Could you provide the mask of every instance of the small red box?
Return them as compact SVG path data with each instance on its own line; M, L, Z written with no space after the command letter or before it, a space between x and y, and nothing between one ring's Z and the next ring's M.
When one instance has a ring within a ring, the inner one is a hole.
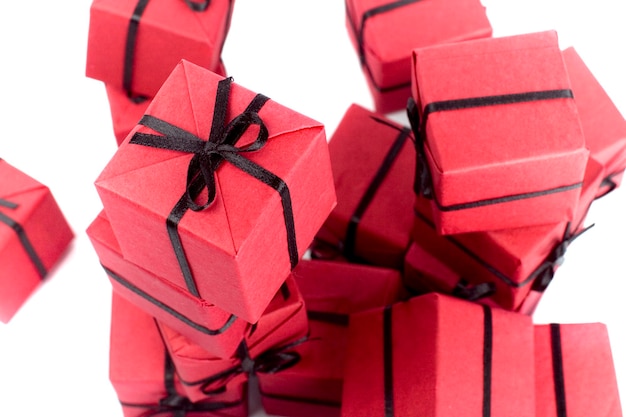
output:
M153 97L171 72L182 58L206 68L213 69L219 65L223 45L229 29L234 0L192 0L186 1L150 0L93 0L90 11L86 66L86 76L101 81L118 89L140 96ZM204 4L208 6L203 10L196 10L189 3Z
M295 280L302 293L308 312L310 329L309 340L293 349L302 359L294 366L276 373L259 373L258 378L263 407L268 414L275 415L307 417L340 415L341 393L343 381L343 370L347 340L347 327L350 314L390 304L404 298L406 295L399 272L391 269L328 261L302 261L294 271Z
M378 112L387 113L405 108L407 100L410 96L411 73L410 69L411 51L420 47L480 38L491 37L492 29L480 0L416 1L362 0L346 0L346 24L351 41L359 56L360 62Z
M602 164L605 170L605 180L603 186L599 192L599 196L604 195L620 185L621 178L626 166L626 121L609 96L575 50L571 47L562 52L571 82L572 88L578 109L586 143L592 157Z
M342 415L351 417L392 415L399 416L465 416L533 416L535 409L534 395L535 391L533 328L530 317L434 293L421 296L380 309L352 315L350 319L343 390Z
M137 417L169 413L173 415L177 412L186 411L198 416L215 417L244 417L248 415L247 386L245 382L231 386L228 395L224 394L210 398L206 396L194 404L184 395L174 367L166 351L155 320L149 315L114 293L112 301L110 341L109 378L121 403L124 417Z
M118 146L123 142L145 113L152 99L147 97L140 98L132 97L124 90L109 84L105 86L111 114L113 130ZM226 71L221 60L218 68L213 71L220 75L226 76Z
M329 142L329 150L338 204L328 217L317 236L320 240L338 248L348 260L392 268L401 269L404 256L410 241L410 230L413 219L412 209L414 201L412 189L415 166L415 152L410 129L402 126L378 114L372 112L354 103L347 110Z
M161 321L187 337L215 356L229 358L234 354L250 324L199 298L193 296L168 281L141 268L124 259L105 213L101 212L88 228L87 233L115 292L123 297L147 313Z
M75 236L48 187L40 183L0 158L0 322L8 323L20 308L49 275L50 270L58 263Z
M150 105L139 126L131 132L132 138L121 145L95 183L125 258L251 323L256 322L304 252L336 203L327 143L323 125L281 105L187 61L182 61L172 73ZM214 192L212 200L207 197L207 188Z
M555 32L549 31L508 37L471 41L414 50L413 55L412 94L416 107L408 106L411 122L416 131L417 147L421 160L427 161L419 175L418 192L431 197L435 222L439 234L449 234L524 227L571 220L578 200L589 152L586 148L576 105Z
M430 203L424 198L416 198L415 222L412 235L415 243L453 270L456 274L440 275L437 280L429 281L428 285L436 287L438 291L448 293L458 284L458 279L463 278L471 288L484 283L495 285L495 293L479 301L488 304L493 303L507 310L520 311L524 303L523 311L529 313L535 308L526 302L530 292L543 292L553 277L555 270L562 261L567 247L583 230L584 219L601 183L603 170L599 163L590 158L579 203L572 222L563 222L550 225L495 231L460 234L452 236L442 236L437 233L433 222ZM416 289L420 286L419 282L428 277L410 274L415 268L406 268L405 279L409 287ZM405 262L417 266L419 261L409 257Z
M247 381L249 373L255 373L264 367L276 365L274 356L267 353L287 347L293 343L298 344L305 340L309 330L304 302L292 276L286 282L286 286L276 296L262 317L247 333L244 340L233 357L226 359L217 358L181 334L177 333L162 322L158 322L168 350L171 355L182 382L184 391L192 401L220 391L223 386L227 388L242 381Z
M589 416L606 417L621 417L622 413L616 377L607 327L600 323L587 323L585 324L548 324L535 326L536 416L549 417L585 417Z

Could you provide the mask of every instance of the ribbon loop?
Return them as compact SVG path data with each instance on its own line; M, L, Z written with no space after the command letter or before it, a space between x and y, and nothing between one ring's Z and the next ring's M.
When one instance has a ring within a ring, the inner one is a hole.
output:
M484 282L473 286L469 285L468 281L462 278L461 278L453 290L452 293L454 296L465 299L469 301L474 301L490 296L494 294L496 290L495 284L488 282Z

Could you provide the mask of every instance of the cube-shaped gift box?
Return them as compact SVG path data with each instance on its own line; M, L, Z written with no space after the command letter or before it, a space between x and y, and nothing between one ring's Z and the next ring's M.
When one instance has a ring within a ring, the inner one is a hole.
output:
M87 229L87 233L115 292L141 309L187 337L215 356L229 358L234 354L250 324L200 298L196 297L174 285L169 281L153 274L124 259L106 214L102 211Z
M93 0L91 4L86 63L86 76L103 82L136 97L153 97L180 60L185 59L205 68L213 69L218 67L223 46L229 30L234 0Z
M30 296L43 282L51 270L61 259L73 239L74 235L49 188L0 158L0 322L8 323Z
M489 305L496 305L507 310L532 313L543 292L551 281L558 267L565 260L567 247L585 233L590 226L585 227L584 221L602 180L602 165L589 158L580 200L572 221L557 223L550 225L442 236L437 233L433 220L430 203L423 197L416 198L414 226L412 232L413 242L432 255L448 268L431 267L426 274L421 263L419 251L411 250L407 253L404 277L407 286L418 292L423 292L425 285L433 290L476 300Z
M411 52L414 48L480 38L491 37L492 29L484 8L479 0L418 1L360 0L346 0L346 24L351 41L358 54L362 70L367 81L377 112L386 113L403 109L410 95L411 76L410 71Z
M578 200L588 155L577 109L555 31L471 41L414 50L412 72L412 97L407 109L411 123L416 134L419 171L416 175L416 192L431 198L435 223L440 234L450 234L524 227L571 220Z
M105 87L110 110L114 135L118 146L120 145L137 124L144 114L153 97L134 97L122 89L113 85L106 84ZM212 70L219 75L226 76L226 70L221 60L218 67Z
M293 277L289 277L286 282L257 323L249 328L235 353L229 358L215 357L198 345L158 320L159 327L183 385L184 392L192 400L200 399L207 395L214 395L225 391L234 394L230 388L248 380L249 375L267 371L277 372L293 364L295 357L290 348L306 341L309 328L304 302Z
M122 144L96 181L96 187L124 257L135 264L172 281L177 286L251 323L256 322L311 242L336 202L327 143L323 125L214 73L183 59L158 92L130 139Z
M622 417L622 412L617 381L607 327L601 323L559 324L535 325L536 416L549 417L581 417L585 416Z
M604 195L620 185L623 174L626 167L626 121L609 96L578 54L575 49L571 47L563 51L564 60L568 71L585 138L585 142L590 152L590 156L602 164L605 170L603 185L598 196Z
M533 327L530 317L434 293L417 297L379 309L352 315L349 324L343 392L342 415L348 417L396 416L409 417L426 415L439 417L532 416L535 410L534 394L535 390Z
M163 341L154 318L123 298L114 293L112 300L110 338L109 378L121 404L124 417L140 417L162 415L188 415L214 417L244 417L248 415L247 386L245 382L232 386L231 391L222 395L206 396L194 402L185 396L172 361L164 346Z
M410 230L413 220L412 208L414 200L412 188L415 165L415 152L410 129L353 103L347 110L329 142L329 148L337 200L337 204L318 233L315 239L336 248L348 261L401 269L404 256L410 241Z
M347 327L350 314L390 304L403 299L406 295L400 273L392 269L330 261L300 261L293 274L304 299L309 320L309 336L308 341L292 348L301 358L295 365L275 373L262 372L257 375L263 407L267 414L299 417L328 416L339 416L347 339Z

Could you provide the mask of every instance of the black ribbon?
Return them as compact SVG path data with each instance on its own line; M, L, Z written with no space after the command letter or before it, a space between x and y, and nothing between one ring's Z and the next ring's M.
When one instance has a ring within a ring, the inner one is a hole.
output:
M286 183L282 179L240 154L259 150L268 142L269 134L265 124L258 113L262 106L270 99L258 93L245 110L226 125L229 96L232 78L225 78L218 83L215 105L210 135L207 142L187 131L150 115L144 115L139 123L161 134L135 133L129 143L193 154L187 173L187 183L185 191L170 213L166 221L167 231L188 289L195 296L200 296L182 245L178 231L178 224L187 210L200 211L209 207L216 197L216 188L215 175L222 162L226 161L258 180L274 189L280 195L287 238L287 247L292 270L296 266L298 259L294 221L290 193ZM255 141L246 146L238 147L234 146L249 128L254 125L258 126L258 133ZM207 199L203 204L197 204L195 200L206 186L208 194Z
M192 320L186 316L159 300L150 295L110 269L102 265L106 273L114 280L132 292L158 307L195 330L207 335L212 336L220 335L230 328L231 325L236 321L237 317L231 314L224 324L218 328L214 329L209 328Z
M383 363L384 373L383 377L384 391L384 407L385 417L394 417L394 402L393 379L393 352L392 331L392 305L386 305L383 311Z
M490 296L494 294L496 290L495 284L491 282L487 282L481 283L474 285L470 285L468 281L463 278L462 277L452 291L452 295L456 297L464 299L470 301L476 301Z
M200 391L207 395L213 395L225 392L229 382L239 375L244 374L253 375L259 373L273 374L289 368L297 364L301 359L300 354L292 349L308 340L308 335L293 342L286 345L268 350L254 358L251 357L247 344L244 339L240 344L236 352L237 364L222 371L201 380L190 382L181 379L181 383L188 386L200 386Z
M484 315L484 329L483 352L483 417L491 417L491 395L492 373L493 343L493 326L492 309L484 305L482 307Z
M404 144L411 134L411 130L405 127L401 128L391 123L376 117L371 117L371 119L377 122L388 126L398 131L399 133L385 156L381 165L366 189L348 223L343 248L344 255L350 262L356 262L358 259L355 254L356 238L358 226L365 212L374 198L376 193L392 167L394 162L400 153Z
M22 225L0 211L0 223L3 223L10 227L17 235L23 247L34 266L38 274L42 280L46 277L47 271L41 259L38 255L26 233ZM12 210L17 209L19 205L5 199L0 199L0 207L4 207Z
M125 46L123 73L123 88L131 100L136 103L140 103L148 99L147 97L133 94L132 90L133 72L137 39L137 33L141 19L150 0L138 0L130 20L128 28ZM195 12L201 12L206 10L210 4L210 0L184 0L188 7Z
M317 321L335 325L343 327L347 327L349 324L349 315L340 313L321 311L307 310L307 316L309 320Z
M568 223L562 239L560 243L554 247L547 259L542 264L538 269L533 272L535 280L533 283L532 290L542 292L548 287L554 276L557 267L563 264L565 258L565 254L570 244L576 240L576 239L595 225L593 224L575 233L571 233L571 224Z
M425 106L421 116L415 100L411 97L407 103L407 113L415 138L417 157L417 163L414 187L416 194L421 194L425 197L434 200L440 211L454 211L479 207L530 198L534 198L555 193L567 191L582 187L582 182L538 191L511 195L446 206L442 205L437 199L432 187L432 178L427 161L425 150L426 134L426 125L429 115L436 112L451 111L471 108L502 105L526 102L560 99L573 99L573 92L569 89L562 89L489 96L431 102Z
M175 370L173 362L167 350L165 356L164 377L164 383L167 395L158 401L158 403L148 404L144 404L121 402L122 406L147 409L147 411L141 414L140 417L151 417L163 414L169 414L173 417L184 417L190 413L195 413L215 411L238 406L243 403L241 401L233 402L210 402L206 401L193 403L188 398L181 395L176 391L175 384Z
M552 358L555 395L556 403L557 417L567 417L565 387L563 367L563 363L561 339L560 324L550 323L551 344Z
M599 187L601 189L607 187L607 189L603 190L602 194L598 195L593 199L596 200L610 193L615 190L618 186L618 184L612 179L624 171L620 171L611 174L604 178L601 183Z
M351 29L357 41L358 47L358 51L360 63L366 71L370 79L372 84L377 91L384 93L398 89L410 87L410 81L408 82L388 87L382 87L377 84L372 74L371 68L367 62L365 52L364 37L366 22L373 17L396 9L408 5L418 2L422 0L398 0L393 2L372 8L363 13L361 17L360 27L357 29L355 22L352 18L346 2L346 15Z

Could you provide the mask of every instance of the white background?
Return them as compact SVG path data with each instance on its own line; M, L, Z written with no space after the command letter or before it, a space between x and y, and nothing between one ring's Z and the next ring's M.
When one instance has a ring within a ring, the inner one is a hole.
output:
M108 343L110 304L110 285L84 232L102 207L92 183L116 149L104 85L84 76L90 0L57 1L0 1L0 157L50 187L77 236L66 258L7 326L0 323L0 416L121 416L121 410L108 379ZM237 0L231 29L223 56L228 71L237 82L324 123L330 137L351 102L372 108L371 100L345 27L344 1ZM593 204L588 220L597 225L572 246L534 317L535 322L602 322L608 325L621 393L626 393L626 316L624 251L626 192L623 188ZM619 1L529 0L484 0L496 37L556 28L562 47L574 46L621 110L626 115L626 27ZM392 117L404 121L402 111Z

